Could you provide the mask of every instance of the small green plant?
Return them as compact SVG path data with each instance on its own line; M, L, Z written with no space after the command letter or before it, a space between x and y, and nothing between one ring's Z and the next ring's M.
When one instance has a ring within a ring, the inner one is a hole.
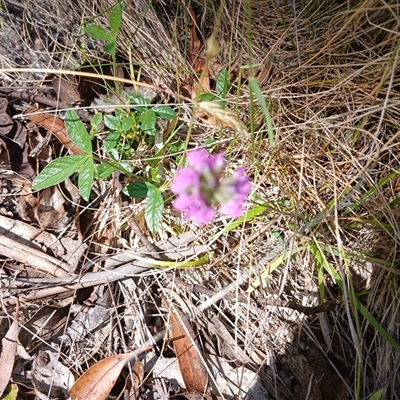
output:
M92 23L85 25L85 32L91 36L94 39L106 42L105 45L105 51L112 57L114 69L115 71L116 63L116 45L117 35L122 21L123 7L123 2L117 2L112 8L108 18L109 29L104 28L98 24Z
M208 92L199 94L196 98L197 101L215 101L219 103L223 110L226 106L226 98L228 91L229 85L229 81L228 70L224 67L218 75L216 81L215 87L217 94L212 93Z
M177 117L174 110L166 105L150 106L149 101L141 96L132 94L127 96L133 108L127 112L121 109L114 116L97 114L91 119L91 129L89 133L86 128L74 110L67 110L65 118L65 126L71 141L84 153L64 156L49 163L34 180L32 186L33 190L40 190L60 183L76 172L79 173L77 182L80 193L84 200L89 201L94 178L105 179L117 169L127 176L133 177L135 181L127 186L124 191L127 195L137 198L148 198L145 208L145 218L149 228L153 233L157 232L161 219L164 203L160 189L152 183L143 181L144 177L136 177L129 162L133 157L135 150L135 143L144 140L151 149L152 143L151 138L155 135L157 128L157 117L169 120ZM108 136L103 142L104 148L111 160L101 159L93 154L92 140L99 130L104 117L104 123L110 130ZM154 175L150 174L150 179Z

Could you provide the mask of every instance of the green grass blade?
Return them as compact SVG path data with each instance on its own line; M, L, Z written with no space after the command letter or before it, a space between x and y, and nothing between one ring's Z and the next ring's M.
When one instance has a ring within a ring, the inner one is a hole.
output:
M253 93L260 104L262 108L265 118L267 125L267 126L269 141L272 148L274 145L274 131L271 117L269 111L268 106L259 86L255 78L250 76L249 81L249 86L252 92Z

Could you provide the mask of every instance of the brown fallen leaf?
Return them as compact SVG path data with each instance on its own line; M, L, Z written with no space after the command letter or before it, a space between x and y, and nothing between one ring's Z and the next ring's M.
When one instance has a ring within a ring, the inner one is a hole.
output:
M78 80L76 76L73 75L69 77L68 76L64 77L54 77L52 80L52 85L57 95L57 98L63 102L69 104L73 104L78 103L82 101L78 88L79 84Z
M0 398L1 398L10 380L12 373L14 365L15 357L17 351L18 341L19 326L18 319L19 305L17 301L17 303L13 321L5 336L2 340L2 352L0 358Z
M64 121L52 115L49 115L39 112L39 109L34 107L29 109L24 112L25 117L31 121L49 131L70 151L75 154L85 154L82 150L75 146L69 137L67 132L65 128Z
M95 364L86 371L75 383L69 391L72 400L102 400L106 399L116 382L120 374L123 367L129 362L135 360L138 354L138 350L132 352L120 354L108 357ZM149 347L141 348L140 351L146 351L152 348L150 345Z
M177 314L171 311L171 326L174 347L187 392L194 392L205 393L207 388L208 380L208 375L203 360L199 355L200 350L195 338L195 333L187 320L181 313Z
M143 381L144 377L144 367L141 361L137 360L132 369L125 380L124 387L119 395L116 400L126 399L128 395L129 400L135 400L139 399L140 391L140 387Z

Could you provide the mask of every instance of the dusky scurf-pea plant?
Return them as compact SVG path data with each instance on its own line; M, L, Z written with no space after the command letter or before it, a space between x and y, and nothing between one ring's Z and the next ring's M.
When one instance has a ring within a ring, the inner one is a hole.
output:
M217 212L213 206L214 203L219 203L219 210L222 214L236 218L242 214L244 203L251 189L251 185L249 180L245 175L245 171L244 167L240 168L232 175L221 180L221 176L226 164L224 150L211 156L205 149L201 148L189 152L187 156L188 162L188 167L179 169L171 184L170 189L177 197L172 205L176 211L182 211L184 218L193 220L196 224L201 225L210 222Z

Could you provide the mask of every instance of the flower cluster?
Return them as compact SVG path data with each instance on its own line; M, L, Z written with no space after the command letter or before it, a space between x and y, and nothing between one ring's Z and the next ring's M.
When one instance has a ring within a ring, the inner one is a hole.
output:
M232 175L221 180L221 176L226 164L224 150L212 156L205 149L201 148L189 152L187 156L188 162L188 167L179 169L170 186L171 191L178 196L173 203L174 210L183 211L183 216L187 219L191 219L199 225L209 223L216 213L213 204L218 203L220 212L228 216L236 218L242 214L244 202L250 192L251 186L249 180L245 175L245 168L240 168Z

